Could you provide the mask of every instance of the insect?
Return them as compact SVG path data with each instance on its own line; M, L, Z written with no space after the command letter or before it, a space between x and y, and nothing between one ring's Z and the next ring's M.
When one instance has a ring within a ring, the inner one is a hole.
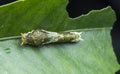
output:
M77 42L81 40L82 40L81 35L82 32L54 32L43 30L33 30L27 33L21 33L21 38L22 42L21 45L27 45L25 44L30 45L37 46L51 43L55 43L68 42Z

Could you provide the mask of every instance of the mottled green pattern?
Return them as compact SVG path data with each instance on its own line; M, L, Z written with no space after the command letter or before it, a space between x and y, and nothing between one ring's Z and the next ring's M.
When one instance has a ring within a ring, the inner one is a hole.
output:
M110 35L110 29L106 28L107 27L111 27L113 23L115 20L115 16L113 12L110 7L102 10L94 11L84 16L81 16L74 19L69 18L67 13L65 9L68 2L68 0L24 0L26 1L21 0L14 3L0 7L0 37L5 37L18 35L22 32L23 33L31 30L34 29L40 28L53 31L62 31L64 30L81 31L83 32L82 37L84 40L77 43L52 44L41 46L40 47L22 46L20 45L21 43L20 39L13 39L2 41L0 41L0 74L113 74L120 68L118 64L114 53L112 47ZM92 29L94 28L100 28L98 29ZM91 30L86 30L88 28ZM77 29L81 29L82 30L77 30Z
M55 43L59 43L72 42L70 43L75 42L77 42L81 40L82 40L81 35L82 32L55 32L43 30L37 29L38 30L33 30L29 32L25 33L21 33L21 42L22 40L21 45L26 45L41 46L46 44Z

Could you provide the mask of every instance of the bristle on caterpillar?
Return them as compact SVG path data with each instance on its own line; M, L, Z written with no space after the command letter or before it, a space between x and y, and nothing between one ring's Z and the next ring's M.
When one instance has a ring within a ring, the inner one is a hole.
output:
M21 33L21 38L22 42L21 45L31 45L35 46L47 44L51 43L55 43L68 42L77 42L84 39L81 38L81 36L82 32L54 32L43 30L32 30L31 32L25 33Z

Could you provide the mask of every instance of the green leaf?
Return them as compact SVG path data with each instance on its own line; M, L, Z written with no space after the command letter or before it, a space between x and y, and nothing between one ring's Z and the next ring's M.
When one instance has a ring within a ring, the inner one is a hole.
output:
M0 37L6 37L11 36L18 35L22 32L26 32L31 30L33 29L37 29L39 28L48 30L53 31L61 31L75 29L92 28L109 27L111 27L113 23L115 20L115 16L113 10L109 7L102 10L97 11L93 11L90 13L74 19L69 18L68 14L66 10L66 7L68 3L68 0L44 0L46 1L40 0L26 0L24 1L17 1L11 4L0 7L0 26Z
M93 11L88 14L72 19L68 17L68 15L66 11L66 7L68 2L68 0L28 0L22 1L24 0L20 0L13 3L3 6L0 7L0 37L4 38L7 37L11 36L10 37L18 35L22 32L26 32L35 29L39 28L48 30L53 31L81 31L83 32L82 37L84 40L77 43L72 43L54 44L50 44L38 47L26 46L21 46L20 44L21 40L19 39L13 39L0 41L0 73L3 74L114 74L119 68L119 66L116 60L115 54L114 54L111 42L110 32L112 25L115 20L115 16L113 10L109 7L105 8L101 10Z

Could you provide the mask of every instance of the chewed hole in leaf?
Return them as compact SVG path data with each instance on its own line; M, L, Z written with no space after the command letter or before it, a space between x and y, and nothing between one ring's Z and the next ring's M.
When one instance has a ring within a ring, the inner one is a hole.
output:
M0 5L3 5L13 2L18 0L0 0Z
M77 17L83 14L86 14L93 10L98 10L104 8L108 6L107 2L104 0L69 0L69 2L66 9L67 9L67 11L70 17L73 18Z

